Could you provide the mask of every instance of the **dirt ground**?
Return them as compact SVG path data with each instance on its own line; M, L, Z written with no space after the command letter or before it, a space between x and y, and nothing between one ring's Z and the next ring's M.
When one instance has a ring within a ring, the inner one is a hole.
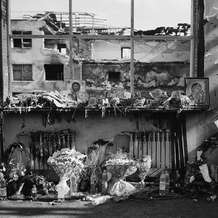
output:
M68 218L113 218L117 217L126 218L136 218L140 217L147 218L218 218L218 200L214 202L208 202L205 200L201 200L195 203L192 199L157 200L135 200L128 200L121 202L112 202L97 206L93 206L85 202L80 201L76 201L60 203L53 205L50 203L43 202L1 201L0 204L0 218L21 217L37 217Z

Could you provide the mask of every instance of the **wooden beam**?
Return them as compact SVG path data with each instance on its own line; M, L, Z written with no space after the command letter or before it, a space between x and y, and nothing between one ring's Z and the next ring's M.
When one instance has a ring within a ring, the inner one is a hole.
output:
M198 37L197 44L197 76L203 78L204 76L204 65L205 47L204 29L204 0L198 0L198 15L197 20L198 28L197 33Z
M4 136L3 131L4 124L3 113L3 105L4 99L8 92L8 87L7 79L8 63L7 52L8 54L7 45L7 34L8 28L7 30L8 20L8 0L1 0L0 3L0 10L1 14L0 19L0 161L2 161L4 156L4 144L3 140Z
M204 77L204 55L205 51L204 26L204 0L192 0L192 25L191 32L192 37L191 42L191 46L190 65L190 77Z
M196 57L195 50L196 33L196 24L195 20L196 14L196 2L195 0L191 0L191 33L192 37L191 41L190 58L190 72L189 76L192 77L196 76L195 75L195 68L196 70L195 62L196 64L195 57Z

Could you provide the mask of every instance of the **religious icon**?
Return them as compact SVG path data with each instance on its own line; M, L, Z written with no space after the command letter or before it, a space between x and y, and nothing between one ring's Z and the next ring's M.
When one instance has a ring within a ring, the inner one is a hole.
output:
M195 107L202 106L209 106L209 79L207 78L186 78L185 80L186 90L186 94L190 99L192 102L193 106L197 106Z

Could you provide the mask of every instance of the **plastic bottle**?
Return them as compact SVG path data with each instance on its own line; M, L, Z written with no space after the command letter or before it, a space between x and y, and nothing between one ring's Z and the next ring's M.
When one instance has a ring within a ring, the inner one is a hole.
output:
M170 179L170 178L169 174L167 170L164 170L161 174L160 179L159 190L159 194L162 196L167 194L168 192L169 194Z
M108 187L107 176L107 172L105 169L102 174L102 187L101 188L102 194L106 194L107 192Z
M73 194L77 193L78 192L77 179L76 180L75 176L72 176L70 179L70 195L73 196Z
M4 175L1 171L0 174L0 199L5 199L7 196L7 186L6 181L4 177Z
M165 194L168 194L170 190L170 176L168 171L166 169L165 174L166 188L165 192L167 193Z
M97 181L96 169L94 168L90 178L90 190L91 194L95 194L97 192L96 188L97 190L97 185L96 187L97 183L96 185Z
M33 185L31 192L32 192L31 195L32 193L32 198L35 200L37 196L37 189L36 185Z

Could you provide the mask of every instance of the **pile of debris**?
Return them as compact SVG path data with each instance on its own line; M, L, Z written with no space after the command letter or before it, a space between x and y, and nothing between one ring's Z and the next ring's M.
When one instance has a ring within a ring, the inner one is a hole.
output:
M180 23L176 26L178 27L157 27L156 29L143 31L135 31L134 35L147 35L164 36L168 35L175 36L186 36L191 34L189 34L191 26L192 25L185 23Z
M22 94L7 98L4 104L4 109L19 108L25 108L29 110L39 108L52 109L56 109L60 108L64 109L71 108L80 108L89 109L93 108L100 109L104 111L109 108L113 108L122 111L127 111L130 109L155 109L159 110L184 109L192 109L198 107L194 101L180 91L173 91L170 96L164 91L160 89L155 89L149 92L149 96L145 98L146 97L137 97L132 98L131 93L126 91L124 92L121 91L116 95L112 93L109 94L105 93L105 95L98 98L93 96L88 97L88 93L78 93L60 92L56 91L52 92L47 92L36 94Z
M20 94L15 96L11 96L6 99L4 106L7 108L23 107L36 108L62 108L77 107L79 103L79 102L75 100L66 92L61 92L56 91L52 92L47 92L36 94Z

